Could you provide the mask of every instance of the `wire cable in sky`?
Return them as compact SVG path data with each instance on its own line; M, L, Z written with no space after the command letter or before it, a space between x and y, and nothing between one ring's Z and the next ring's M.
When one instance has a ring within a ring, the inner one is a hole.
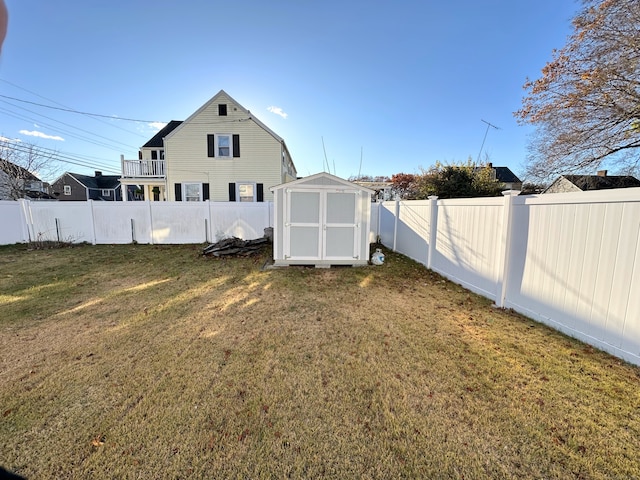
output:
M80 111L72 109L65 108L52 106L26 100L20 99L13 97L4 95L0 95L0 97L5 98L16 101L30 104L46 108L78 114L95 117L108 118L114 120L128 121L146 123L152 123L159 122L156 120L150 120L134 119L122 117L111 115L106 115L87 112Z
M75 165L91 169L95 169L97 168L107 172L111 172L117 174L121 174L118 168L97 162L87 163L84 160L88 157L82 157L72 153L66 152L62 152L38 146L33 149L28 145L21 144L20 142L16 142L0 141L0 148L4 148L16 151L16 152L29 155L42 153L42 156L48 156L51 160Z
M128 148L137 149L137 147L129 145L119 141L103 136L81 128L44 115L29 109L14 104L5 100L0 100L2 102L15 108L18 108L25 111L39 116L66 126L94 136L115 144L119 144ZM86 138L88 137L77 136L76 138L82 139L86 141L91 141ZM43 123L33 119L34 123ZM49 125L49 127L55 129L56 127ZM118 149L111 147L116 151Z
M0 78L0 82L3 82L13 87L33 95L44 100L46 100L62 107L71 108L61 103L32 91L9 81L5 79ZM137 132L130 130L124 128L120 126L104 120L100 118L93 117L89 117L96 121L120 130L140 137L145 139L145 136Z

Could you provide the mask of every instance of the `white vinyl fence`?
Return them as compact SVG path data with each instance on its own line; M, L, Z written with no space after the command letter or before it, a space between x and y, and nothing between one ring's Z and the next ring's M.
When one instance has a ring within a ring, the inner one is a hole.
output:
M372 205L371 240L378 238L384 245L410 257L448 278L492 300L500 307L510 308L640 366L640 188L523 197L507 191L503 198L488 198L387 202ZM53 240L110 244L135 242L155 244L204 243L232 236L247 239L263 237L265 227L272 227L273 203L197 202L63 202L0 201L0 245L40 240Z
M20 200L22 201L0 201L0 245L34 241L88 242L94 244L121 244L126 243L159 244L180 244L214 242L220 239L233 236L244 239L253 239L263 237L265 228L272 226L272 202L245 203L212 202L54 202Z
M516 196L516 192L505 192L504 198L488 198L387 202L377 205L379 222L377 235L385 245L412 258L448 278L492 300L500 307L510 308L633 363L640 365L640 188L603 191L525 196Z

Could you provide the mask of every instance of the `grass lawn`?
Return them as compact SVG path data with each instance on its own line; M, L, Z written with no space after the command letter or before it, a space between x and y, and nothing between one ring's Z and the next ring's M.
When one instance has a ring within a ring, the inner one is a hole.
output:
M490 301L466 291L400 255L387 252L384 266L358 268L261 270L270 252L258 257L220 260L201 256L202 246L160 246L122 245L27 251L25 246L0 247L0 466L30 479L91 478L338 478L465 478L470 479L521 478L640 479L640 370L514 313L493 308Z

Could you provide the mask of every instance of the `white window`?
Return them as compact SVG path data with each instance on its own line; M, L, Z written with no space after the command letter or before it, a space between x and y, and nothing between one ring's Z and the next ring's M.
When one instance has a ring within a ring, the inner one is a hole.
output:
M237 183L236 185L237 193L236 197L239 202L256 202L256 183Z
M218 157L230 157L232 153L231 148L231 135L225 134L221 134L216 136L216 151Z
M184 201L201 201L202 197L202 183L183 183L184 197Z
M69 185L64 185L64 192L63 190L64 195L71 195L71 186Z
M104 197L108 197L111 196L111 191L108 189L102 189L102 193L100 194Z

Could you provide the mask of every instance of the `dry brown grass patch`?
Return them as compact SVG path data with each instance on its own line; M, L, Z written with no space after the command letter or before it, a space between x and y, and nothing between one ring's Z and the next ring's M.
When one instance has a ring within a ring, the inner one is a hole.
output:
M469 293L401 256L387 251L385 266L320 270L305 268L261 271L266 257L217 260L200 256L198 246L88 246L69 250L27 252L21 247L3 247L0 261L0 406L0 450L4 467L31 478L607 478L637 478L640 470L636 444L640 429L640 370L515 314L493 308L488 300Z

